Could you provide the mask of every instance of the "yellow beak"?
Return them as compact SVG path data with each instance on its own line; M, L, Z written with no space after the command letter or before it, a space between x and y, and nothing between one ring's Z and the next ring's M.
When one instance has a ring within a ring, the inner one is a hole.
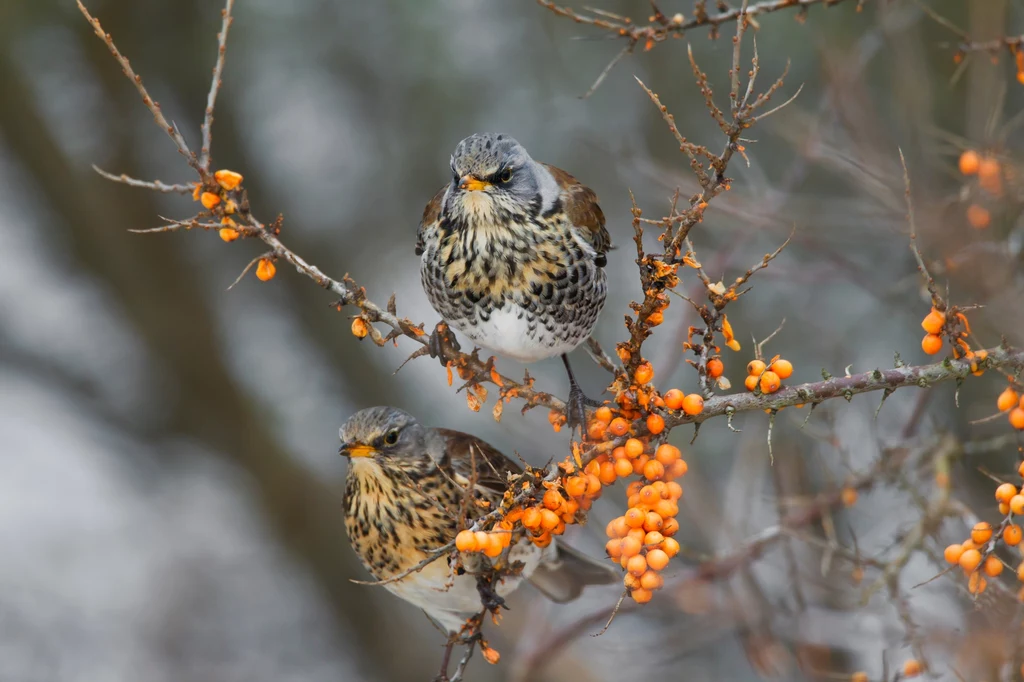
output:
M367 457L371 457L376 454L376 450L370 446L359 444L355 444L353 445L343 446L341 452L351 458Z
M459 186L462 189L472 191L479 191L491 186L491 183L478 179L470 175L466 175L461 178Z

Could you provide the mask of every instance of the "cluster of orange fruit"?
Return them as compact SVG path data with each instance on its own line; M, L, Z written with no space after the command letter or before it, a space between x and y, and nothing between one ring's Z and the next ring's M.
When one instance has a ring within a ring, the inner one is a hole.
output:
M949 545L944 551L944 559L952 565L959 565L968 577L968 589L973 594L980 594L986 589L987 583L985 576L996 577L1002 573L1005 564L993 553L999 537L1007 547L1016 547L1024 541L1024 532L1020 525L1012 522L1013 517L1024 514L1024 492L1012 483L1003 483L996 488L995 495L1000 513L1006 517L999 528L993 528L989 522L980 522L973 527L969 538L962 543ZM1017 569L1016 573L1019 580L1024 583L1024 562ZM1024 463L1020 463L1017 473L1024 478ZM1018 596L1024 601L1024 586Z
M966 176L977 176L979 186L988 194L994 197L1002 196L1003 189L1003 170L999 161L995 157L988 155L983 156L976 151L968 149L961 154L958 165L961 173ZM966 216L969 224L976 229L986 229L991 223L991 213L989 209L977 203L972 203L967 207Z
M916 659L909 659L903 663L902 672L902 677L899 679L905 679L919 676L923 671L923 667L920 661ZM869 682L869 677L866 672L860 671L852 674L850 678L850 682Z
M776 356L767 365L762 359L755 359L748 363L747 368L748 375L744 382L747 390L753 392L759 389L763 394L770 394L778 391L782 385L782 381L790 377L793 372L793 366L791 362Z
M231 216L236 213L238 206L228 193L238 189L244 177L235 171L223 169L214 172L214 179L220 189L216 192L205 190L197 182L193 191L193 199L200 202L206 209L212 212L221 214L221 222L223 226L219 231L220 238L225 242L229 243L236 240L241 236L237 225ZM269 281L276 275L276 266L271 258L260 258L257 264L256 277L262 281Z
M997 400L997 407L1002 412L1008 412L1009 423L1017 430L1024 430L1024 396L1020 396L1016 390L1011 387L1007 387L999 396Z
M926 354L933 355L941 351L943 343L940 335L946 323L946 316L944 312L940 311L933 307L929 313L925 316L921 323L921 327L925 330L926 334L922 340L922 349Z

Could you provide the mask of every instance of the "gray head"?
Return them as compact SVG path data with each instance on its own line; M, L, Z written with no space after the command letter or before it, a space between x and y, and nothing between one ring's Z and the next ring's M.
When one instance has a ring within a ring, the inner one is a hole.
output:
M451 158L452 180L448 198L461 202L485 196L507 210L523 209L540 196L543 204L553 202L558 190L556 183L547 170L532 159L525 149L509 135L490 133L477 133L466 138L458 144Z
M338 453L351 458L383 456L387 457L400 457L421 454L424 450L424 444L426 429L411 415L394 407L380 406L362 410L351 416L340 429L341 448Z

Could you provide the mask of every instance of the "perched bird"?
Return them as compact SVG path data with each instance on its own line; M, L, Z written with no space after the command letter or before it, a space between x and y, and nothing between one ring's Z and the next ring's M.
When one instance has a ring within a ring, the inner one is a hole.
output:
M409 414L394 407L372 407L356 413L340 428L341 454L350 458L344 498L346 528L351 544L366 568L378 580L385 580L417 565L436 549L455 539L461 510L466 509L471 519L487 513L476 504L463 505L471 481L475 481L472 498L489 501L493 509L507 489L507 473L522 470L499 451L472 435L450 430L425 427ZM499 598L511 593L525 578L556 603L576 599L585 585L613 583L622 579L613 568L579 553L556 540L542 549L524 538L509 548L507 563L522 562L521 573L503 577L495 588ZM474 571L484 567L479 562L497 562L480 554L463 554L464 574L453 572L445 554L415 573L384 585L389 591L424 610L429 617L450 633L457 633L468 619L481 611L481 597Z
M566 355L589 337L606 299L606 254L611 247L603 213L593 192L564 170L534 161L518 142L505 134L480 133L460 141L451 158L451 180L427 203L419 228L416 254L421 256L421 281L432 305L447 323L467 335L473 342L525 363L560 355L568 373L570 388L567 418L572 426L584 424L585 404L597 404L582 394Z

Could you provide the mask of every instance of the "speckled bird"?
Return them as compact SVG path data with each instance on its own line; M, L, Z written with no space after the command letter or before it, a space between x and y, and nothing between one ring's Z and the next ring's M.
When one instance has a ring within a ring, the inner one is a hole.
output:
M535 161L517 141L504 134L480 133L460 141L451 158L451 179L426 206L419 229L416 253L421 256L421 281L431 303L444 320L479 345L525 363L561 355L570 380L569 423L582 424L585 404L597 404L582 395L566 356L589 337L606 299L606 255L612 245L595 193L562 169Z
M458 521L470 482L475 481L473 497L497 505L507 489L507 474L522 470L493 446L467 433L423 426L410 414L393 407L371 407L355 414L340 428L341 454L350 458L344 498L346 528L352 547L375 580L388 579L417 565L436 549L452 541L458 530ZM586 585L618 582L621 576L610 566L584 556L557 539L542 549L524 538L510 547L507 558L490 559L481 554L463 554L464 573L456 575L443 555L420 570L384 585L389 591L425 611L430 618L450 633L458 633L468 619L481 611L481 598L474 573L485 567L480 562L522 562L521 573L503 577L494 590L500 598L508 595L526 579L556 603L574 600ZM472 519L487 512L474 504L466 506Z

